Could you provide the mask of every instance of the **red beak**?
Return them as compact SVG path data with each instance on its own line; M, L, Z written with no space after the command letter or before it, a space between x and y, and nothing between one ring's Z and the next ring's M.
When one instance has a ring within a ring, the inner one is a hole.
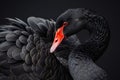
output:
M55 37L52 45L50 49L50 53L53 53L62 41L64 39L64 35L63 31L64 27L68 25L68 22L64 22L62 26L56 31Z
M61 25L63 26L59 28L56 32L54 40L52 45L50 49L50 53L53 53L62 41L64 39L63 28L64 30L64 25Z

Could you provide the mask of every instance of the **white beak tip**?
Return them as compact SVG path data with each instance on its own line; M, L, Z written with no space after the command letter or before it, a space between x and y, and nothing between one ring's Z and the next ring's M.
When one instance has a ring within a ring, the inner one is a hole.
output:
M50 49L50 53L53 53L53 50Z
M50 53L53 53L54 52L54 48L52 46L50 49Z

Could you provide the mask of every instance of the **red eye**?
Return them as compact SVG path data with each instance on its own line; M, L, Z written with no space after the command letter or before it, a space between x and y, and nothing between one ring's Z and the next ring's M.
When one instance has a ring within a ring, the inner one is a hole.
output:
M66 26L68 25L68 22L64 22L63 25Z

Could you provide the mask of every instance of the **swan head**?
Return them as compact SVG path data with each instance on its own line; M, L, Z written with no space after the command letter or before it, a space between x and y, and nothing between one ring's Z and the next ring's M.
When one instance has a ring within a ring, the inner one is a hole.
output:
M85 28L86 25L85 25L87 22L86 17L84 13L82 13L84 9L78 9L80 8L76 9L70 9L66 11L57 18L56 23L56 31L53 43L50 49L50 53L53 53L63 40L74 34L75 34ZM87 14L87 11L86 12Z

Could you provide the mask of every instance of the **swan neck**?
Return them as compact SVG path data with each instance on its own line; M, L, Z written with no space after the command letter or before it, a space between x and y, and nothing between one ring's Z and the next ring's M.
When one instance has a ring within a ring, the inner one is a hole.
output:
M90 29L90 27L87 29L90 33L90 38L86 41L85 42L80 44L75 50L77 51L78 50L83 53L89 55L87 56L91 56L93 60L95 60L100 56L101 56L106 49L108 45L110 38L110 31L108 25L103 25L105 26L101 25L103 26L92 26Z

